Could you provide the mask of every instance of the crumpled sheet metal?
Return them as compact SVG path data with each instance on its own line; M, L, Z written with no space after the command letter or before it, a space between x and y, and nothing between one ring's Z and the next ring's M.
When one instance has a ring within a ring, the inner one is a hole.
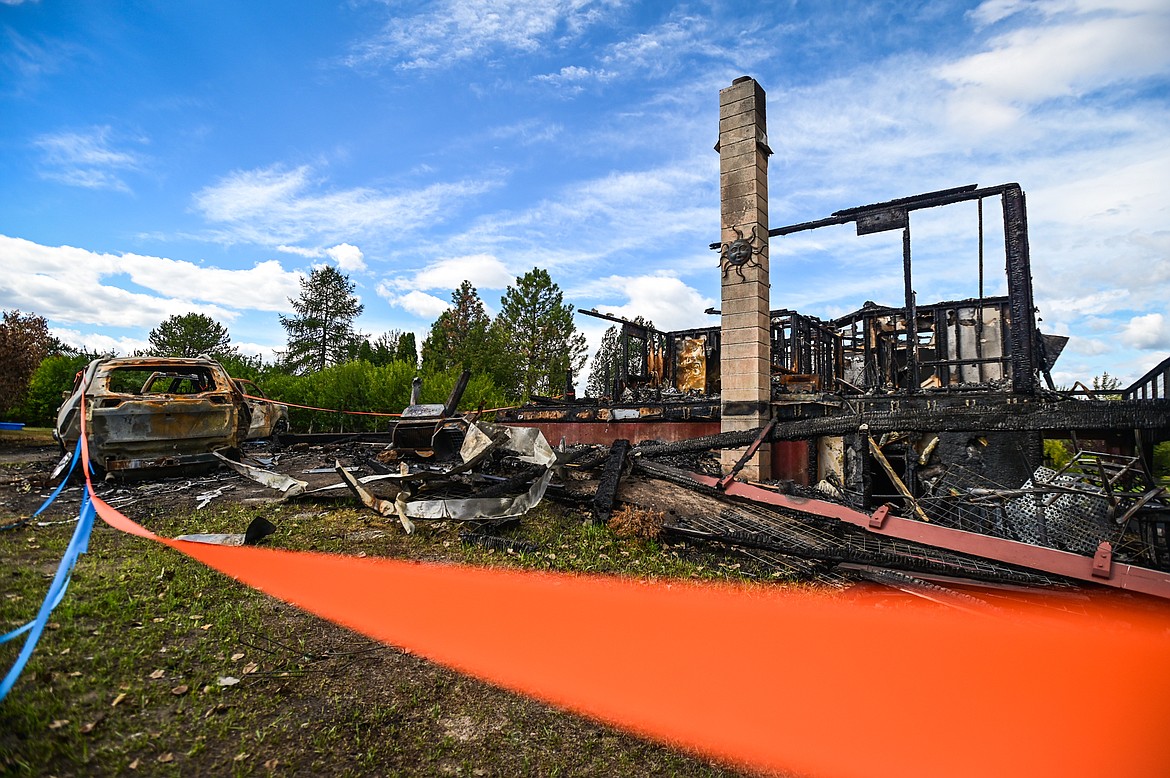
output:
M215 456L241 475L268 487L281 491L286 498L302 494L308 485L308 483L283 474L250 466L230 459L217 452L213 452Z
M537 505L542 499L553 476L556 454L539 429L531 427L515 427L481 423L470 426L460 453L465 467L479 461L492 449L498 447L516 454L520 461L546 467L545 472L525 493L513 496L497 497L423 500L407 501L403 511L408 516L420 519L470 520L488 518L509 518L523 515Z
M463 464L451 471L451 474L462 472L481 461L487 454L498 447L517 454L520 461L550 467L556 462L556 454L539 429L534 427L524 427L506 426L482 422L469 424L460 454Z
M445 471L426 470L404 473L374 474L355 479L345 478L343 482L320 487L305 494L316 494L351 487L350 482L355 480L362 485L388 480L404 483L443 478L470 471L498 447L518 454L521 461L542 465L555 463L556 454L537 429L512 427L485 423L470 423L460 453L461 463Z
M263 517L256 517L249 525L245 533L205 533L189 534L178 536L174 539L192 542L215 545L233 546L254 545L276 531L276 526Z
M407 516L420 519L474 520L488 518L507 518L521 516L539 504L545 493L553 474L551 466L540 478L536 480L527 492L516 496L503 497L421 500L406 503L405 512Z
M510 518L525 514L541 501L552 478L557 458L556 453L537 428L512 427L482 423L471 423L459 455L463 462L443 475L456 474L471 469L497 447L512 452L523 462L544 466L546 470L524 494L510 496L475 498L409 500L407 492L400 492L394 502L378 498L362 487L363 483L339 466L337 471L345 483L366 506L384 516L397 516L409 534L414 529L408 518L442 520L472 520L488 518ZM434 474L415 473L408 476L378 476L377 479L417 480Z
M367 491L351 473L338 462L336 462L336 471L342 479L344 485L348 487L359 499L367 507L381 515L388 517L397 515L406 533L413 534L415 527L399 504L399 498L394 501L384 500ZM405 492L400 491L398 497L404 497Z

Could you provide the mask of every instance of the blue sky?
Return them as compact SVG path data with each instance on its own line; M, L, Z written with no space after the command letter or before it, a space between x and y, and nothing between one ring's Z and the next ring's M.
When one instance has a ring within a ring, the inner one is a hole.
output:
M462 279L472 280L493 312L507 284L534 266L546 267L574 306L647 317L668 330L716 323L702 309L717 304L719 272L707 244L718 239L717 91L742 74L754 76L768 93L771 226L819 218L839 209L963 184L1019 181L1027 192L1036 296L1044 331L1072 336L1054 376L1065 385L1103 372L1136 379L1170 352L1170 4L1162 0L989 0L985 2L623 2L619 0L456 0L452 2L25 2L0 0L0 307L41 313L69 343L125 353L144 346L148 331L172 314L202 311L222 321L243 350L268 355L285 345L278 319L311 267L331 262L350 275L366 308L357 326L372 336L393 328L425 333ZM869 300L898 306L901 300L901 241L896 233L858 238L846 227L772 241L772 305L824 317L842 315ZM974 205L914 214L916 287L921 303L972 296L977 291ZM1002 291L994 234L989 239L990 294ZM578 316L578 324L596 344L604 323Z

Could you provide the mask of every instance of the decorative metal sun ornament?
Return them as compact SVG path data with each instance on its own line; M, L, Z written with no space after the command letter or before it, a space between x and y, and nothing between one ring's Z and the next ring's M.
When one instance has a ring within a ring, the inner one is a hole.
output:
M742 281L747 281L742 271L746 267L761 267L757 257L766 256L767 244L757 235L757 226L752 226L751 238L745 238L742 232L737 228L732 228L737 237L734 241L722 244L720 259L724 279L732 269L737 273Z

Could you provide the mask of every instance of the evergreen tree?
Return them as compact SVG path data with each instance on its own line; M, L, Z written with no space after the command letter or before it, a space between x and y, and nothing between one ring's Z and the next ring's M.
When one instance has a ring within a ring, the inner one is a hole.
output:
M416 337L414 332L405 332L398 338L397 345L394 357L396 361L406 362L417 367L419 360L418 351L416 343Z
M399 353L403 339L408 334L413 344L413 333L406 334L398 330L392 330L382 334L372 342L368 339L363 340L357 351L356 356L358 360L365 361L376 366L383 366L400 360Z
M526 401L532 394L556 394L563 387L566 371L571 369L575 376L585 364L587 346L584 336L577 332L573 319L573 306L564 303L562 292L544 269L536 268L517 279L514 286L509 286L501 300L501 309L491 329L502 347L501 357L505 356L510 364L511 382L507 387L512 395Z
M176 357L195 357L203 353L217 358L237 355L236 349L230 345L231 338L225 327L207 315L192 312L184 315L174 315L165 320L149 333L148 339L150 346L148 353L153 356Z
M327 265L313 270L308 277L301 280L301 293L297 299L288 299L296 315L290 317L280 316L281 326L286 330L288 347L284 355L284 361L288 369L295 373L304 373L318 371L332 365L344 363L358 350L360 338L353 329L353 321L365 309L354 294L355 286L348 277L331 266Z
M465 280L452 294L451 307L442 313L434 323L429 334L422 347L422 360L424 368L429 372L439 372L454 368L467 369L474 373L491 371L489 341L488 333L491 322L475 287Z

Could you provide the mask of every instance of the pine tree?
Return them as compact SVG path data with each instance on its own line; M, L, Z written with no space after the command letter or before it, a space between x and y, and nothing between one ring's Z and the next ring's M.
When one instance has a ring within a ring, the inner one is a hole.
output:
M419 360L418 351L414 332L404 332L398 339L394 359L397 361L406 362L417 367Z
M402 354L404 341L409 341L410 349L413 351L414 333L404 333L399 330L391 330L384 333L374 340L364 339L356 351L356 359L367 362L376 366L384 366L396 361L403 360Z
M149 333L148 339L150 346L148 353L154 356L177 357L194 357L204 353L217 358L235 355L237 350L230 345L231 338L225 327L207 315L192 312L184 315L174 315L163 321Z
M356 353L360 339L353 329L353 321L365 309L354 294L355 286L348 277L331 266L327 265L313 270L308 277L301 280L301 293L297 299L288 299L295 313L292 317L280 316L280 322L286 331L288 347L284 355L285 366L294 373L305 373L318 371L330 366L346 362Z
M425 369L430 372L439 372L453 368L468 369L474 373L486 371L491 372L488 335L490 323L485 307L475 288L466 279L452 294L450 308L442 313L434 323L429 334L422 347L422 360Z
M511 383L507 385L511 395L526 401L532 394L556 394L563 387L566 371L571 370L575 376L584 366L587 348L584 336L577 332L573 319L573 306L564 303L562 292L544 269L536 268L517 279L514 286L509 286L501 300L501 310L491 328L503 347L501 353L511 364Z

